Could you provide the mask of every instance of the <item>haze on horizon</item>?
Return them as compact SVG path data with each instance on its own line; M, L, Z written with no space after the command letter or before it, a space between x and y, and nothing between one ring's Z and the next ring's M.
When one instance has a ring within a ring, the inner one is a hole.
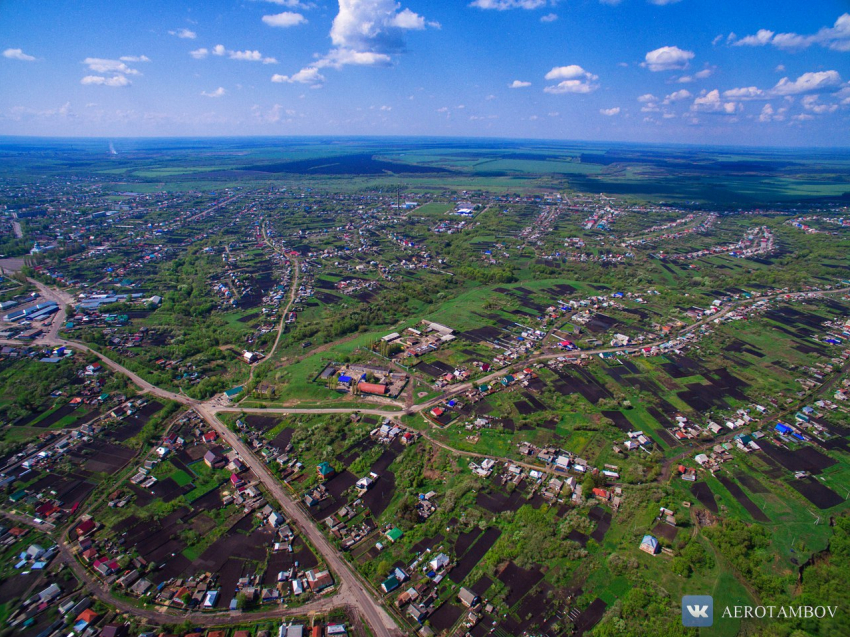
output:
M850 15L847 2L831 0L798 7L768 2L718 3L701 0L476 0L463 2L411 0L264 0L148 3L59 1L46 5L13 0L0 7L0 135L124 137L301 135L454 136L777 146L847 146L850 142Z

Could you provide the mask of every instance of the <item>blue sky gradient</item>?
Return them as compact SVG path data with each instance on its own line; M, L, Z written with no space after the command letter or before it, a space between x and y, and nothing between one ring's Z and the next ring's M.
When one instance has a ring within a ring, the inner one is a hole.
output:
M708 0L472 0L292 0L103 2L6 0L0 4L0 134L60 136L413 135L472 136L778 146L850 146L850 2L720 2Z

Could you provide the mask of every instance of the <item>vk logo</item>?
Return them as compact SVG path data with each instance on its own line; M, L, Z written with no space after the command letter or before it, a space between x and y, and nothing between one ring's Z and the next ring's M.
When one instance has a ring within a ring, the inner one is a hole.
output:
M713 625L713 597L705 595L691 595L682 597L682 622L684 627L708 627Z

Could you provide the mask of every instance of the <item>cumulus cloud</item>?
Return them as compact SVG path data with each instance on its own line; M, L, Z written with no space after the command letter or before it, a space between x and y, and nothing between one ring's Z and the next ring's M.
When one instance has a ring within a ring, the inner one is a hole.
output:
M518 80L514 80L508 87L514 89L519 88L523 88L531 86L532 82Z
M681 89L683 90L676 91L666 96L662 104L668 105L675 102L680 101L691 98L692 94L686 89Z
M842 83L841 78L838 72L834 70L829 71L809 72L799 76L795 81L790 81L788 77L783 77L770 92L775 96L781 96L802 94L807 93L820 92L837 86Z
M264 64L273 64L278 62L274 57L265 57L257 50L246 50L244 51L228 51L229 59L242 61L261 62Z
M290 76L276 74L272 76L271 81L277 83L290 83L313 84L323 83L326 79L320 74L319 69L312 67L307 67Z
M558 84L545 87L544 92L552 94L575 93L581 94L588 93L596 90L599 86L595 82L598 78L598 76L588 72L578 65L567 65L569 66L554 67L545 75L545 79L550 81L561 80Z
M120 61L132 63L147 62L152 61L145 54L140 56L123 56L119 58Z
M747 36L733 42L733 46L763 46L771 42L776 32L765 29L759 29L756 34Z
M764 91L754 86L749 87L733 88L723 92L723 97L727 99L738 100L756 100L765 99L769 96Z
M720 95L719 91L715 89L695 99L691 107L691 111L697 112L730 114L734 114L742 109L742 104L733 101L723 102Z
M657 97L649 93L641 95L637 99L637 101L642 103L655 102L659 101Z
M219 87L212 92L202 91L201 95L212 98L216 98L221 97L225 95L227 91L223 87Z
M266 15L262 17L262 21L269 26L286 28L303 24L307 22L306 18L302 14L293 12L282 12L282 13L271 15Z
M540 18L540 21L544 23L551 23L558 20L558 15L554 13L550 13L545 15Z
M9 48L3 51L3 56L6 58L21 61L34 61L37 59L35 57L24 53L22 49L18 48Z
M835 112L838 108L838 104L823 104L819 102L819 95L808 95L803 97L801 101L803 108L816 114L823 114Z
M654 72L673 70L683 70L689 65L689 61L694 58L695 54L691 51L683 50L675 46L665 46L646 53L645 60L641 65Z
M229 59L240 61L261 62L264 64L272 64L277 63L276 58L263 56L258 50L250 50L240 51L228 50L224 45L218 44L210 50L206 48L200 48L189 52L189 55L196 59L205 59L210 54L221 57L227 55Z
M513 9L522 9L531 10L540 8L549 5L549 0L473 0L469 6L481 9L488 9L501 11Z
M141 75L138 71L129 67L124 63L119 60L106 59L100 58L90 58L85 59L83 63L87 65L89 69L97 73L119 73L125 75Z
M123 75L117 75L110 77L89 75L82 78L81 80L81 84L86 85L98 85L112 87L123 87L131 85L130 79Z
M186 28L179 28L181 29L167 31L168 33L182 39L196 39L198 35L194 32Z
M600 114L607 116L614 116L618 115L621 111L621 107L614 107L612 108L604 109L600 109Z
M339 11L333 21L330 33L333 48L319 59L291 76L276 75L278 82L300 82L318 85L324 78L319 71L329 67L340 69L347 65L370 66L384 66L392 63L392 56L405 51L405 32L424 29L428 27L440 28L439 23L426 21L424 17L400 5L393 0L339 0Z
M850 51L850 14L845 13L838 17L832 27L823 27L813 34L805 35L794 33L776 33L768 29L761 29L755 34L739 39L732 33L728 38L730 43L735 46L764 46L769 44L775 47L786 50L800 50L808 48L813 45L818 45L835 51L844 52Z

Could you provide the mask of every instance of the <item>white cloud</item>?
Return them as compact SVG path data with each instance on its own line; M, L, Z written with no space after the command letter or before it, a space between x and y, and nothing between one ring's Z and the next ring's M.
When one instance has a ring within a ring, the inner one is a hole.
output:
M37 59L35 57L24 53L22 49L18 48L9 48L3 51L3 55L5 58L17 60L22 61L34 61Z
M691 98L692 94L686 89L681 89L683 90L676 91L666 96L663 104L667 105L675 102Z
M661 6L667 5L674 4L680 1L681 0L648 0L649 3L654 5Z
M731 101L722 102L719 91L715 89L695 99L691 107L691 111L699 112L712 113L733 114L743 109L742 104Z
M207 57L209 53L209 50L205 48L200 48L189 52L189 55L196 59L203 59Z
M780 64L775 67L774 71L778 73L785 72L786 70L786 66L785 68L784 64Z
M314 5L302 3L300 0L264 0L267 2L281 6L289 8L310 8L314 6Z
M144 62L149 62L151 61L145 54L140 56L123 56L118 59L122 60L120 61L133 63Z
M222 45L218 44L213 47L212 51L211 51L213 55L220 56L224 56L227 52L226 48Z
M273 64L278 62L274 57L265 57L257 50L246 50L244 51L228 51L229 59L242 61L261 62L264 64Z
M646 53L645 62L641 65L654 72L673 70L682 70L687 68L690 60L694 58L694 52L683 50L675 46L665 46Z
M123 75L117 75L109 77L89 75L82 78L81 84L86 85L99 85L111 87L123 87L131 85L130 80Z
M518 80L514 80L508 87L514 89L519 88L523 88L531 86L532 84L531 82Z
M196 39L198 35L194 32L186 28L179 28L181 29L167 31L168 33L182 39Z
M841 78L838 72L834 70L829 71L811 72L805 73L792 82L787 77L783 77L770 92L774 96L796 95L800 94L817 92L837 86L841 84Z
M754 86L745 87L730 89L723 92L723 98L737 100L754 100L765 99L768 97L764 91Z
M481 9L489 9L501 11L513 9L522 9L531 10L540 8L549 5L548 0L473 0L469 6Z
M440 28L439 23L429 21L409 9L404 9L394 0L339 0L339 11L333 21L330 33L333 47L328 53L292 76L276 75L278 82L297 82L312 83L315 88L324 80L318 70L330 67L340 69L347 65L368 66L388 66L392 61L392 55L405 51L405 32L415 30L422 30L427 27Z
M543 15L540 19L541 22L546 23L551 23L557 21L558 17L558 15L554 13L548 13L550 14Z
M302 14L293 12L282 12L282 13L271 15L266 15L262 17L262 21L269 26L286 28L303 24L307 22L306 18Z
M659 98L649 93L641 95L637 99L637 101L642 103L653 102L657 102Z
M211 92L201 91L201 95L212 98L216 98L224 96L227 92L223 87L219 87Z
M812 112L816 114L823 114L835 112L838 108L838 104L825 104L819 103L819 95L808 95L803 97L801 101L804 109Z
M618 115L621 111L620 107L612 107L614 108L602 109L601 108L599 112L603 115L608 116L614 116Z
M584 78L597 79L597 76L594 76L588 73L579 65L567 65L569 66L555 67L548 72L545 76L545 80L552 80L561 79L566 80Z
M272 76L271 81L277 83L290 83L313 84L323 83L325 79L316 67L307 67L290 76L276 74Z
M544 92L552 94L577 93L580 94L589 93L596 90L599 85L594 83L598 78L598 76L588 72L578 65L567 65L569 66L556 67L552 68L545 76L545 80L563 80L557 84L545 87Z
M111 73L127 75L141 75L138 71L129 67L124 63L118 60L105 59L101 58L87 58L82 62L87 65L89 69L97 73Z
M850 52L850 14L844 13L837 19L832 27L823 27L813 34L809 35L803 35L795 33L776 33L767 29L761 29L755 34L737 40L732 33L729 37L729 42L735 46L764 46L769 44L778 48L791 51L806 49L815 44L835 51L844 52Z
M770 43L776 32L765 29L759 29L755 35L750 35L733 42L733 46L764 46Z

